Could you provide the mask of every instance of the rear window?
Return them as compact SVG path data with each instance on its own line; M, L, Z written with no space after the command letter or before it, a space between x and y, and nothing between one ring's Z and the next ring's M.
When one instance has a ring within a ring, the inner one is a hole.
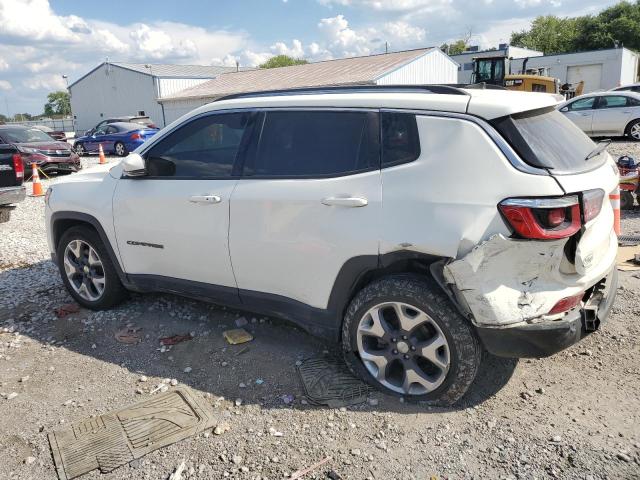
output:
M588 161L584 160L596 147L593 141L578 127L561 113L551 107L498 118L491 122L526 163L534 167L551 169L553 173L569 172L573 173L590 170L603 162L603 155L597 155Z

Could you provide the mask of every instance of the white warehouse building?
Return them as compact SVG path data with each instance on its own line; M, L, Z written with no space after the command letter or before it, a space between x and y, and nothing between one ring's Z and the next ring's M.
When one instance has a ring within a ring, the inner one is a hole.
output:
M111 62L104 62L69 85L72 111L74 116L76 132L82 132L91 128L101 121L110 117L128 115L147 115L159 128L166 125L163 109L158 100L164 96L170 96L179 91L205 82L223 73L237 71L234 67L188 65L142 64Z
M453 84L457 82L458 64L438 48L424 48L414 50L324 61L300 65L268 69L261 69L222 74L213 79L169 96L163 96L157 100L163 105L167 124L198 107L228 95L258 91L313 87L352 85L404 85Z
M529 58L526 63L526 69L548 68L549 76L559 79L561 83L575 84L584 80L584 94L600 90L608 90L619 86L637 82L640 56L635 52L624 47L609 49L540 56ZM523 59L512 61L512 73L521 73L523 69Z

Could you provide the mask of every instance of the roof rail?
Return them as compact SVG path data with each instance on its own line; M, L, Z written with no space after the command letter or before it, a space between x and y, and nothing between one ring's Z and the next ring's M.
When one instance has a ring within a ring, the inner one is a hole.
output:
M346 85L344 86L332 86L310 87L260 91L232 94L221 97L214 101L218 101L243 98L250 98L268 96L278 96L301 95L322 94L363 93L416 93L462 95L471 95L457 87L446 85Z

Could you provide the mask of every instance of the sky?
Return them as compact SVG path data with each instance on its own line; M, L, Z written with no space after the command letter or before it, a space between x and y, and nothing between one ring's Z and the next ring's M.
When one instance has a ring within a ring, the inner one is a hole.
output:
M274 55L285 54L311 61L384 52L386 41L391 51L438 45L461 38L468 32L472 33L471 43L484 48L497 47L498 43L508 42L511 32L528 28L532 19L539 15L571 16L594 13L617 2L613 0L226 0L110 0L106 2L59 0L0 0L0 113L12 115L19 113L41 114L48 92L66 88L66 81L74 81L105 60L145 63L214 64L256 66Z

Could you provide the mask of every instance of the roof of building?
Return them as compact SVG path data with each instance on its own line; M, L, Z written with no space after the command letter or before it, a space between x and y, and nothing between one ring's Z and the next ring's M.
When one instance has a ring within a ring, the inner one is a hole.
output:
M103 62L69 85L71 87L76 84L107 63L111 66L114 66L146 75L151 75L155 77L170 78L200 78L207 79L214 78L222 73L236 72L236 67L196 65L162 64L146 64L115 62ZM240 71L250 70L250 68L245 67L241 67Z
M159 100L163 102L169 100L203 98L213 99L233 94L266 90L273 90L321 86L372 84L381 77L429 53L435 52L444 56L457 66L457 64L437 48L432 47L391 53L323 61L301 65L245 71L223 74L211 80Z

